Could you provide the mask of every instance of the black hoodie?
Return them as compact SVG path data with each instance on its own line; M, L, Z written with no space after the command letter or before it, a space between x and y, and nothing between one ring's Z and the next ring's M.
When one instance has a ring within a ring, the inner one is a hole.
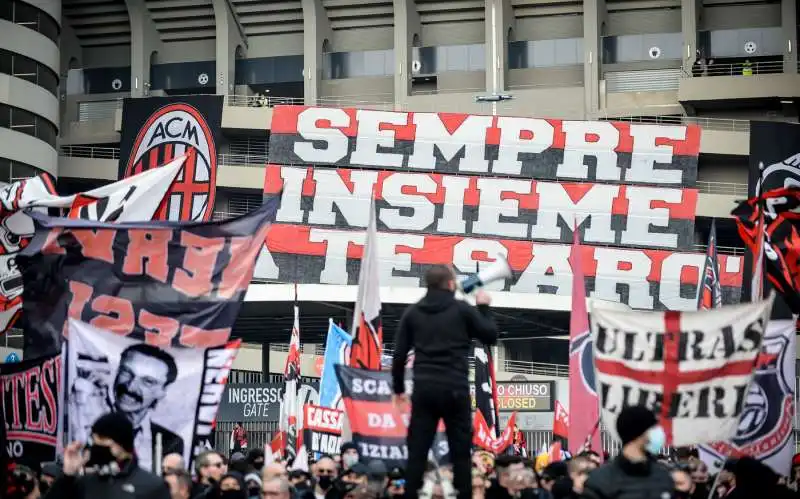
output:
M400 320L395 340L395 349L392 369L394 392L399 394L405 392L404 381L405 362L411 347L415 353L413 370L415 383L433 384L451 389L469 389L469 372L468 357L471 352L472 340L476 339L485 345L493 345L497 339L497 328L489 313L489 307L484 305L474 307L461 300L456 300L453 291L435 289L428 289L427 294L417 303L408 307Z

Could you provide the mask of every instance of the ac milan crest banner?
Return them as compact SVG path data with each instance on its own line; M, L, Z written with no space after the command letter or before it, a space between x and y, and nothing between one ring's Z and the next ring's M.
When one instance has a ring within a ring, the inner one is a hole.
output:
M600 401L601 417L606 427L616 439L616 419L623 408L629 405L646 405L655 412L667 436L667 444L677 447L726 440L733 436L749 399L749 389L772 303L772 298L766 301L693 312L655 312L613 311L591 305L590 310L597 389Z
M218 143L221 136L221 127L223 96L211 95L132 98L124 99L122 120L123 126L120 145L119 178L125 178L159 166L177 157L184 155L188 158L180 175L171 188L168 196L157 216L159 220L206 221L211 220L214 207L216 184Z
M190 467L194 456L205 448L205 443L212 432L214 422L231 366L237 354L241 340L209 348L178 348L152 345L71 319L68 323L68 339L64 344L62 355L64 364L62 403L61 443L66 444L74 441L87 442L91 435L91 426L97 418L109 412L121 413L131 420L135 430L135 451L141 468L158 472L162 457L170 453L181 454Z
M14 363L0 363L0 391L7 441L0 450L11 461L37 470L43 462L55 460L57 436L59 386L61 375L61 355L55 355Z
M352 433L352 440L359 447L360 455L365 460L376 459L384 461L388 467L396 466L405 467L408 456L406 441L410 412L400 412L392 402L392 381L390 372L359 369L342 365L336 365L336 372L340 385L345 409ZM448 459L449 451L441 420L431 451L440 465ZM405 372L406 393L411 394L413 385L411 372Z
M309 452L331 455L336 455L340 453L342 428L344 415L343 411L308 404L303 407L304 415L303 442Z
M58 352L68 316L123 336L160 346L204 347L221 345L227 341L252 277L254 264L279 204L277 200L266 203L256 210L240 217L220 222L185 224L170 222L131 222L114 224L55 218L32 214L36 227L34 238L18 259L25 284L23 299L25 316L37 320L27 320L24 355L29 358Z

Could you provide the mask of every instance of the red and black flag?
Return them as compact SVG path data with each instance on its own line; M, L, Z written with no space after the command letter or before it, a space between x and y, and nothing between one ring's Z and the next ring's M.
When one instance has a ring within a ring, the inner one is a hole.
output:
M717 244L716 223L714 219L712 224L708 242L707 252L701 281L698 294L698 309L705 310L722 306L722 292L719 274L719 265L717 255Z
M378 248L374 200L370 208L370 216L360 264L357 299L356 300L352 327L350 332L353 338L349 365L355 368L381 370L381 355L383 347L383 337L380 313L381 309Z
M496 379L495 380L493 359L489 348L481 345L476 345L474 349L475 365L475 397L476 411L481 414L489 430L491 437L497 438L499 431L499 422Z

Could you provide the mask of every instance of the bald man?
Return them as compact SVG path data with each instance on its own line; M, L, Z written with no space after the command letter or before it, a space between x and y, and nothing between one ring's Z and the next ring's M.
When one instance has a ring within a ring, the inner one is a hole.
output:
M182 455L178 453L170 453L163 457L162 462L162 475L166 475L168 472L186 470L186 466Z
M288 473L284 464L282 463L274 462L269 464L264 465L262 476L263 474L262 482L273 478L288 478Z

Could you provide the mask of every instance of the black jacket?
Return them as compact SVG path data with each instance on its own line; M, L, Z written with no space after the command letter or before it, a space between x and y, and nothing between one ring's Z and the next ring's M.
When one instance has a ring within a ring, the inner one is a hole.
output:
M405 363L409 352L412 347L415 353L413 370L415 383L430 383L454 389L469 389L468 373L468 357L471 352L472 339L477 339L486 345L494 344L497 339L497 328L490 316L488 306L474 307L461 300L456 300L453 291L429 289L426 295L417 303L407 308L400 321L395 341L395 349L392 369L394 393L404 393L404 379Z
M63 475L54 482L45 499L95 499L104 498L127 499L170 499L171 495L167 483L160 477L140 468L134 458L119 473L113 476L88 475L80 476L69 476Z
M668 470L662 465L653 459L640 463L629 462L625 457L620 455L607 464L591 472L584 486L583 498L588 499L662 499L666 497L671 497L674 486L674 482Z

